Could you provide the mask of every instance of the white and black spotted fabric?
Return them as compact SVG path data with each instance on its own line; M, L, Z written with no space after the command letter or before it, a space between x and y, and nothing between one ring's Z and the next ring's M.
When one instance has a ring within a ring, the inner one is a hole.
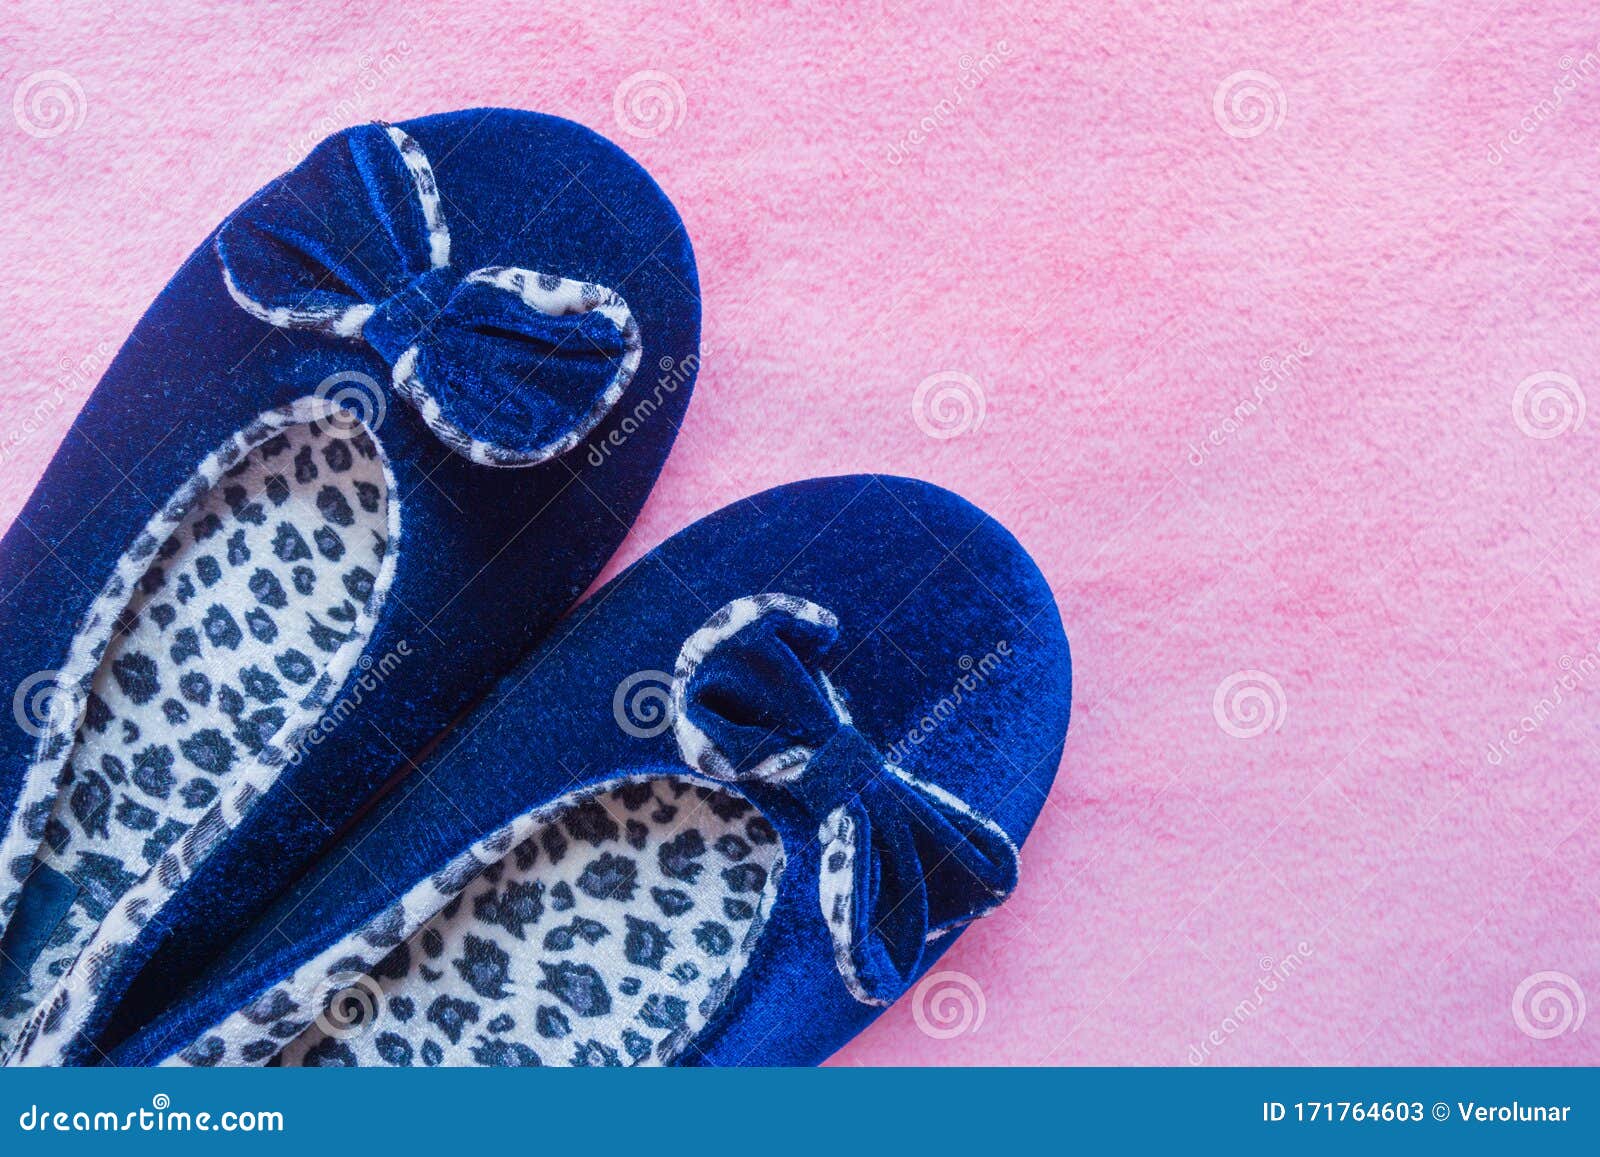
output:
M200 825L221 826L267 784L260 767L264 752L319 714L333 691L333 673L347 668L369 632L389 543L389 486L377 447L368 435L313 422L284 426L215 478L161 543L119 614L91 683L57 791L33 803L19 819L37 850L9 868L21 880L39 863L70 878L78 893L54 935L0 1015L1 1040L69 967L104 920L180 839Z
M600 1066L666 1063L683 1053L732 989L758 939L778 886L784 855L774 828L743 797L676 779L646 779L568 804L536 823L515 825L406 898L395 913L327 952L183 1053L176 1063L398 1066ZM388 943L381 926L419 908L419 893L435 912L393 947L371 960L370 946Z

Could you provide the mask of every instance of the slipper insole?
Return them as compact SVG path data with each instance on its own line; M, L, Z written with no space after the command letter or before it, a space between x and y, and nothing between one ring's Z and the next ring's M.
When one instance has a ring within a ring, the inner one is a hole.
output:
M628 785L586 799L548 821L480 875L368 975L349 977L321 995L318 1021L284 1049L277 1061L290 1065L629 1065L670 1061L692 1041L730 991L760 935L782 867L783 851L773 827L744 798L672 777Z

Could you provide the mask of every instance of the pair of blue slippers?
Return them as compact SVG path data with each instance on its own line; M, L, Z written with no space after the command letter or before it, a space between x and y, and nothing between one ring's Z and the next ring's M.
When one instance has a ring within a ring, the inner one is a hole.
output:
M1068 648L1049 587L1018 543L986 514L936 486L882 475L812 479L757 494L694 523L578 603L628 530L668 453L698 370L699 298L693 253L678 214L645 172L583 127L526 112L474 110L340 132L230 216L164 289L112 364L0 549L0 685L14 692L0 740L0 1047L10 1064L363 1065L816 1064L861 1031L1018 884L1020 846L1041 808L1062 752L1071 695Z

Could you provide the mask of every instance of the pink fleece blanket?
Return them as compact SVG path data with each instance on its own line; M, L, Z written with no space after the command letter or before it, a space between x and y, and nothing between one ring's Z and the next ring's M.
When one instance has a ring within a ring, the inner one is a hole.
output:
M828 18L763 4L533 7L520 3L311 5L287 13L220 3L67 6L23 0L0 30L0 351L1 521L14 517L106 361L191 247L242 198L339 126L488 103L569 116L619 141L656 175L689 224L705 289L705 368L681 438L619 565L700 515L760 487L818 474L881 470L926 478L966 494L1014 530L1053 582L1077 660L1074 719L1060 778L1025 854L1021 893L950 952L940 971L840 1056L841 1063L1600 1063L1600 1015L1581 1019L1600 989L1600 740L1600 415L1586 416L1586 394L1600 395L1600 20L1589 6L1467 0L1412 14L1348 2L1053 6L937 2Z

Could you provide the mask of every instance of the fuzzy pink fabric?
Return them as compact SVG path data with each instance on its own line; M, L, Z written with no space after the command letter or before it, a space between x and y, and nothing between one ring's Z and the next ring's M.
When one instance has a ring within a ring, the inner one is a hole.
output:
M619 141L657 176L689 224L705 288L704 370L679 443L618 566L700 515L756 489L805 476L875 470L923 477L964 493L1015 531L1053 582L1076 658L1075 717L1060 778L1025 853L1021 893L950 952L939 975L840 1055L840 1063L1600 1063L1600 1013L1579 1022L1583 999L1600 999L1600 741L1600 414L1583 418L1584 392L1600 395L1600 20L1584 6L1467 0L1411 14L1346 1L1070 7L940 2L828 19L766 5L536 6L515 3L306 5L287 14L228 3L69 6L24 0L0 27L0 212L1 520L15 516L107 358L191 248L224 213L335 127L492 103L572 117Z

